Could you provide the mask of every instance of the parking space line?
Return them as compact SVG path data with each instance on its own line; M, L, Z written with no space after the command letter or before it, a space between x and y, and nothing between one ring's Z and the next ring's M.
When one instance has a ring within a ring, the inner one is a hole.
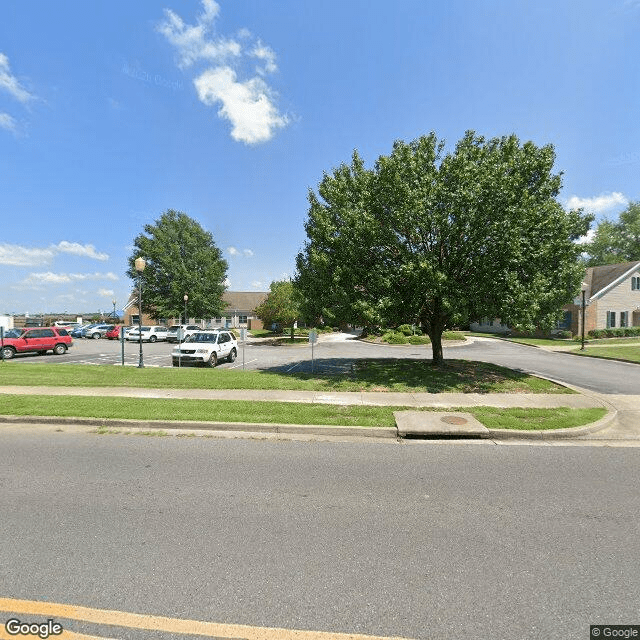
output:
M227 369L231 369L242 366L244 364L249 364L249 363L257 361L257 359L258 358L247 361L244 362L246 363L242 363L236 364L231 367L227 367Z

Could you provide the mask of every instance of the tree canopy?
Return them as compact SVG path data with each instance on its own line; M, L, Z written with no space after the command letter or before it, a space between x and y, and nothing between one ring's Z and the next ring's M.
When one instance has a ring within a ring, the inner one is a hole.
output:
M222 299L225 288L227 265L210 232L204 230L198 222L181 212L168 210L152 225L145 225L144 232L134 239L134 250L128 260L129 266L126 274L136 282L138 274L133 263L139 255L146 260L146 267L142 273L143 309L156 318L178 317L184 311L184 294L188 295L188 308L190 317L220 317L226 307Z
M594 236L591 242L583 246L588 256L586 265L591 266L620 263L640 260L640 202L630 202L625 210L620 213L617 221L602 220L597 225Z
M454 150L445 154L445 144L432 133L409 143L396 141L389 156L381 156L369 170L356 150L350 165L342 164L330 174L325 173L316 191L310 190L308 218L305 227L308 239L297 257L296 286L304 296L303 311L307 315L366 327L398 325L407 322L420 323L432 341L434 364L442 364L442 331L482 317L500 317L505 324L524 329L553 326L561 308L579 290L584 268L578 260L582 249L575 241L588 231L592 217L580 211L565 211L557 200L561 185L561 174L553 173L555 154L552 145L537 147L532 141L521 144L515 135L487 140L470 131L458 142Z
M256 316L263 321L265 326L270 326L274 323L280 323L284 325L291 325L298 319L300 314L297 294L292 283L288 281L273 281L270 286L270 291L266 298L255 310Z

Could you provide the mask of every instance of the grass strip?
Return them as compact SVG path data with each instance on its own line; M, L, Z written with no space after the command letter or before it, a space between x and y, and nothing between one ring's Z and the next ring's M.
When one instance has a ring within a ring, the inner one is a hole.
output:
M634 363L640 363L640 347L605 347L600 346L596 347L587 347L583 350L577 349L571 352L583 356L617 360Z
M339 374L303 373L295 372L286 374L279 371L244 371L240 369L208 369L185 367L179 369L123 367L110 365L87 366L82 365L22 364L13 361L5 362L0 368L0 385L32 386L169 388L174 389L236 389L338 391L449 392L478 393L506 392L513 393L574 393L569 389L540 378L488 363L460 360L446 360L443 367L431 367L431 361L407 359L357 359L348 373Z
M89 417L93 418L178 421L231 422L332 425L337 426L393 427L395 423L393 412L403 410L408 407L393 407L289 403L264 401L255 402L228 400L161 399L108 397L101 398L77 396L14 395L2 395L3 414L21 416ZM580 409L564 407L547 409L475 407L451 408L451 411L463 411L471 413L483 424L489 428L514 429L555 429L572 427L590 423L601 418L606 413L602 408ZM442 408L424 408L425 411L434 410L442 411Z

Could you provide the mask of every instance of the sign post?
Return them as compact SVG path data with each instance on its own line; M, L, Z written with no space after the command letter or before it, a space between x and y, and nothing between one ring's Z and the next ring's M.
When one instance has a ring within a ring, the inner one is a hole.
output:
M314 346L318 339L318 335L317 331L313 330L311 330L308 337L312 350L312 374L314 371Z
M125 362L125 327L121 326L120 332L121 352L121 366L123 366L124 368Z
M240 331L240 336L242 343L242 355L243 371L245 368L245 346L246 342L247 330L246 328L241 328Z
M0 325L0 348L1 358L4 363L5 358L4 357L4 327Z

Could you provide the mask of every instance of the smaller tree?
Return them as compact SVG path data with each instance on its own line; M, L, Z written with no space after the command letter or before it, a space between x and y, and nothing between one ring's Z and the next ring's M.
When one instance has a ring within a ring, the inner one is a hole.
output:
M294 330L293 325L300 315L300 310L298 296L291 281L273 281L270 286L270 292L267 297L255 310L257 317L262 321L265 326L271 325L274 323L280 323L284 325L291 325L291 337L294 338Z
M640 202L630 202L626 209L620 213L618 221L614 222L605 219L598 223L593 240L584 247L589 256L587 262L587 266L593 266L626 262L640 260Z

